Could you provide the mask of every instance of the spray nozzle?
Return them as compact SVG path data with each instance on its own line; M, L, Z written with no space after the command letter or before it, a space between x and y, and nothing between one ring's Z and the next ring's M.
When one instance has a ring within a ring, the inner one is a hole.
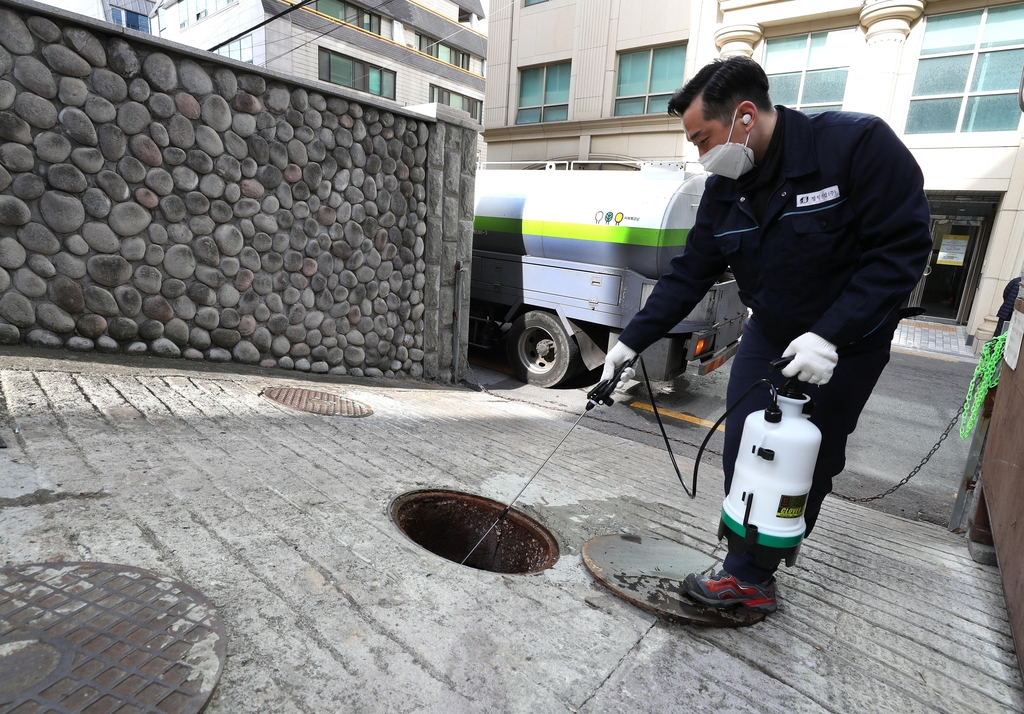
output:
M624 370L631 367L637 362L638 356L636 356L624 363L618 368L610 379L601 381L588 393L587 397L588 401L586 408L587 412L599 404L607 406L612 406L614 402L612 395L619 381Z

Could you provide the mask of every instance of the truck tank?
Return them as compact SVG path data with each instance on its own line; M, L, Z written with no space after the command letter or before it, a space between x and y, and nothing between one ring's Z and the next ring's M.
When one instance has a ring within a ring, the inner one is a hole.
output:
M482 171L477 174L474 231L474 250L570 261L630 269L649 279L656 279L668 270L670 260L683 251L689 230L693 226L706 176L677 170L653 168L636 171Z

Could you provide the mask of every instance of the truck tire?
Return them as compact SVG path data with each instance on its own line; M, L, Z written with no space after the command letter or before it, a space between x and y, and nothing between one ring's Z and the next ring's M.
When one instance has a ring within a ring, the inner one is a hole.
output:
M578 345L573 337L567 334L557 316L543 311L530 311L519 317L513 324L506 337L506 348L509 361L519 379L529 384L546 388L552 387L577 374L582 366Z

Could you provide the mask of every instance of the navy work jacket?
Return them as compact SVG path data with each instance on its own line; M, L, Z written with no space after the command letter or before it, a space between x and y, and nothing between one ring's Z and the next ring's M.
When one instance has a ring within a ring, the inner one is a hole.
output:
M779 106L776 111L785 113L780 177L759 223L754 217L748 197L739 193L736 181L716 175L709 178L683 253L674 259L645 304L619 337L625 344L640 352L663 336L693 309L727 268L735 275L741 297L768 338L782 350L796 337L810 330L836 345L842 355L888 342L899 319L898 308L919 281L932 249L928 202L924 193L922 173L913 156L885 122L874 116L842 112L826 112L811 116Z

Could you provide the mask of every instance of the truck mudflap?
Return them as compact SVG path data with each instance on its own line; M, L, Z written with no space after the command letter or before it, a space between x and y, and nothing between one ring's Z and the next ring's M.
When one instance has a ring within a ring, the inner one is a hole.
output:
M705 375L717 369L726 363L737 351L740 343L737 341L715 352L708 358L700 361L697 370L698 375Z

